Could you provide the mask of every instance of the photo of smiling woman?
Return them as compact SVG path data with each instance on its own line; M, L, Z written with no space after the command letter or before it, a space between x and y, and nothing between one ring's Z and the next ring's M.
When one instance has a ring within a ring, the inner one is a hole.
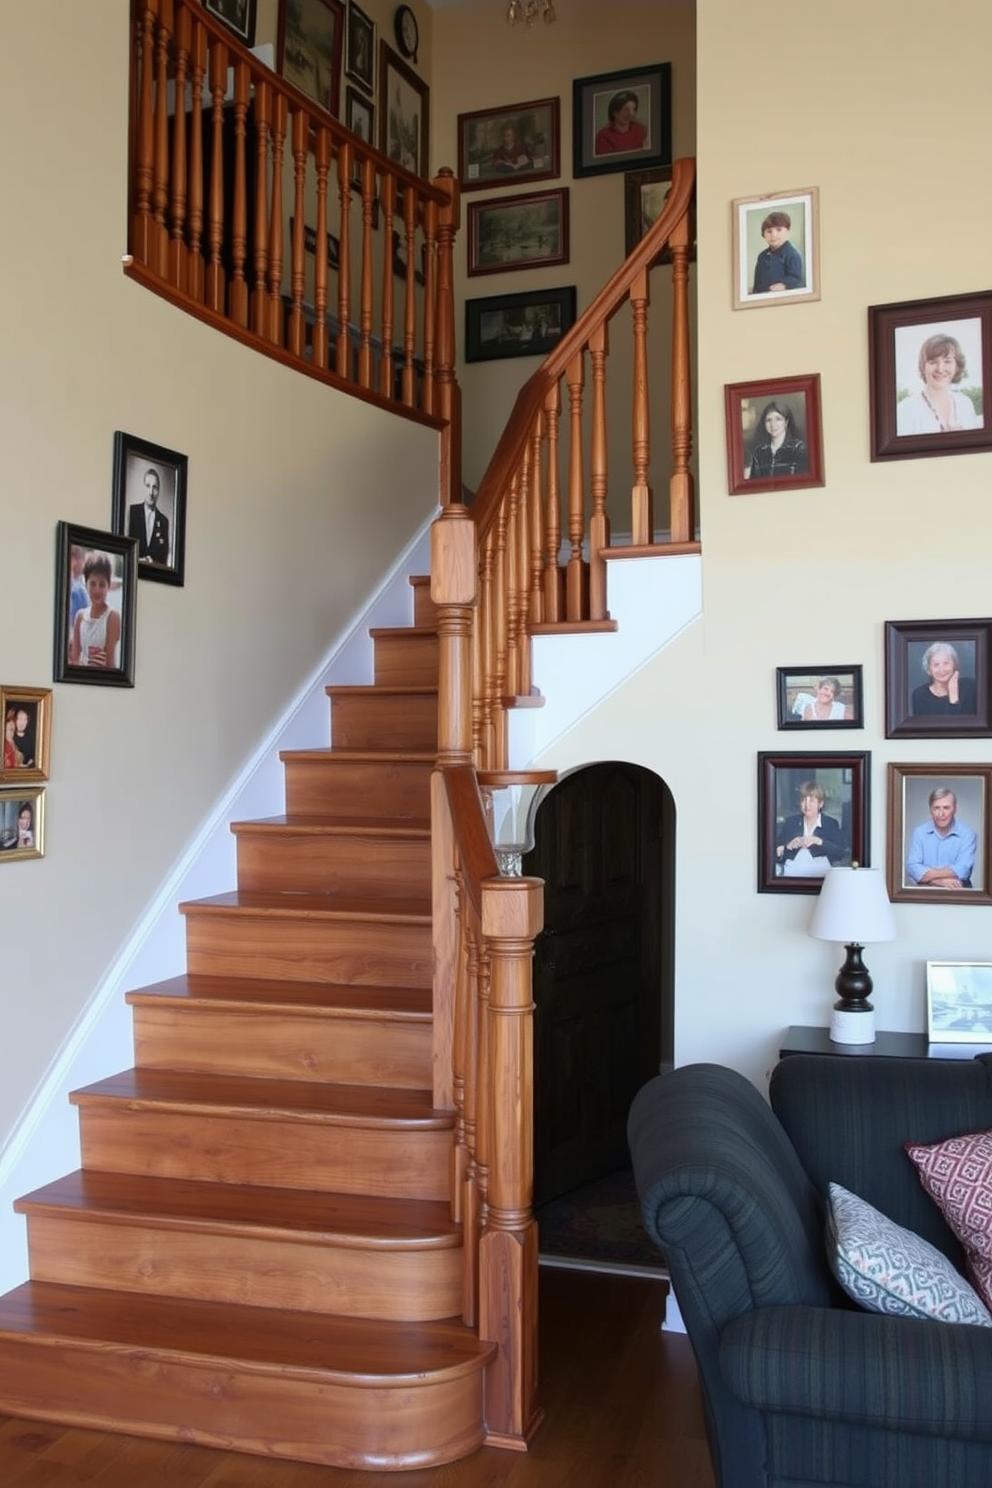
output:
M899 437L940 434L983 428L982 389L972 370L981 376L980 320L953 322L949 327L911 326L899 328L896 333L897 394L896 431Z
M807 446L799 428L795 400L779 397L767 402L761 409L752 434L745 478L752 480L765 480L808 473L809 461Z

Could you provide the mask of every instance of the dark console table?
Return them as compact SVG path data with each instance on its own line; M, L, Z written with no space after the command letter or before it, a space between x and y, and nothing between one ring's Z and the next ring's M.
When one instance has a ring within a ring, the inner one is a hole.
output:
M920 1058L972 1058L979 1054L992 1052L992 1044L984 1045L966 1043L944 1044L930 1044L926 1034L916 1033L878 1031L873 1044L847 1045L831 1042L828 1028L811 1026L791 1026L786 1032L779 1050L779 1058L801 1053L809 1053L853 1057L869 1055L887 1057Z

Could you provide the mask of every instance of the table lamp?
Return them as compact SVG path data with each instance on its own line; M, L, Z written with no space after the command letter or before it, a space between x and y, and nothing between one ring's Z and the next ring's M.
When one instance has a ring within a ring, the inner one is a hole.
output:
M869 1000L873 983L862 958L864 943L896 939L895 920L880 870L856 866L831 867L825 875L808 930L811 937L845 944L846 959L835 980L838 999L833 1008L830 1029L830 1040L840 1044L872 1044L875 1038L874 1009Z

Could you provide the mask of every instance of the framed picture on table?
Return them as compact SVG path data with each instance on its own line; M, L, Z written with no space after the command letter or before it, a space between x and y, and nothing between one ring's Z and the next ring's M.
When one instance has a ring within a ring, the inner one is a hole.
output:
M761 752L758 757L758 892L818 893L826 873L831 866L869 865L869 753Z

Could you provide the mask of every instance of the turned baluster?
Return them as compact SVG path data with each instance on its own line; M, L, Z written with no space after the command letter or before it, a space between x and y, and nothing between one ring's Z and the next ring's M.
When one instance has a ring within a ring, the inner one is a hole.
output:
M440 414L446 421L441 444L441 500L450 502L462 500L461 449L461 395L455 372L456 352L453 255L455 238L460 223L460 195L458 185L449 169L443 169L433 183L444 191L446 199L437 216L437 273L430 272L430 283L436 282L436 309L431 319L437 328L432 357L425 335L424 410ZM429 256L427 270L432 270Z
M234 171L232 217L230 232L230 241L232 272L229 290L229 317L237 326L248 327L248 285L245 271L247 254L247 116L250 94L250 79L247 65L239 59L234 67Z
M673 266L672 421L673 472L670 481L670 525L672 542L692 542L695 537L694 482L689 465L692 449L688 271L691 214L687 213L673 228L670 240Z
M140 66L134 146L134 172L135 206L131 229L131 250L137 260L149 267L153 266L154 223L151 204L154 176L154 131L153 98L155 40L157 0L148 0L136 18L136 42Z
M404 272L404 313L403 368L401 382L401 400L407 407L414 407L415 401L416 305L415 254L416 234L419 205L415 189L404 185L401 202L402 219L406 252L406 260Z
M212 309L223 315L225 308L225 274L222 258L224 235L224 169L223 165L224 105L227 81L227 46L214 40L210 46L209 63L209 84L212 101L211 128L212 132L211 169L207 232L208 236L208 260L206 276L206 303Z
M493 577L491 607L493 632L492 646L493 664L490 689L491 716L493 729L491 770L505 768L504 699L507 691L508 617L507 528L510 499L505 497L500 506L495 525L493 552Z
M359 325L358 382L362 388L374 388L374 366L372 344L374 299L373 260L373 239L371 203L367 201L364 183L366 169L371 169L371 161L365 160L361 167L363 186L361 199L362 219L361 256L359 278Z
M276 92L271 126L272 152L272 184L269 237L268 285L268 307L265 332L269 340L278 345L283 345L284 306L282 296L282 282L284 243L283 168L288 113L286 96Z
M305 187L307 166L309 121L305 111L295 109L292 120L292 150L294 161L294 215L291 228L291 304L287 327L287 347L294 356L303 358L305 346L305 322L303 308L305 288Z
M205 263L202 244L204 219L204 158L203 147L204 90L207 62L207 35L204 27L198 19L194 19L190 65L191 87L190 142L188 221L189 231L189 251L187 265L187 290L194 299L203 301L205 293Z
M496 530L491 528L482 542L479 576L479 602L476 622L479 662L475 675L476 706L480 720L476 757L479 768L488 769L495 768L495 746L493 702L495 683L496 659L494 617L495 604L494 595Z
M584 360L581 351L570 361L566 375L569 395L570 423L568 462L568 535L570 550L566 570L566 620L576 621L584 618L584 581L582 551L584 531L584 483L582 441L582 423L584 376Z
M341 376L350 380L353 376L350 339L351 331L351 258L350 235L351 189L353 158L350 145L346 141L338 153L338 176L340 215L338 278L338 323L334 370Z
M259 337L267 337L268 315L268 234L269 216L268 193L268 163L271 139L271 85L262 77L255 84L254 105L254 117L256 133L255 192L253 233L254 237L253 287L251 294L251 330Z
M421 257L424 275L423 365L421 376L421 406L426 413L434 412L440 403L451 405L447 392L442 396L436 386L437 369L435 363L439 341L444 344L441 349L444 355L448 355L447 339L451 328L439 325L438 272L439 244L438 240L439 222L439 211L437 202L428 201L424 203L423 223L424 233Z
M321 124L315 131L314 152L316 179L316 230L314 261L314 322L312 335L311 358L313 365L325 369L328 365L329 348L327 315L328 297L328 179L332 150L332 144L329 130Z
M474 1326L477 1319L478 1295L478 1247L482 1229L481 1200L477 1154L480 1095L478 1082L480 1037L479 1009L480 1001L480 987L484 971L480 956L477 927L474 916L467 940L468 972L465 985L466 1001L465 1083L464 1091L466 1164L464 1173L463 1194L464 1231L463 1316L467 1325Z
M530 563L530 590L528 606L529 624L540 624L543 618L543 517L545 500L541 458L544 439L545 422L543 414L539 413L533 425L531 461L532 478L528 512ZM530 691L529 676L526 691ZM529 672L529 648L528 644L528 668Z
M152 194L152 211L155 225L152 249L154 257L152 267L163 277L167 275L169 238L167 220L167 208L169 196L169 146L168 95L169 60L173 15L173 0L159 0L159 22L156 35L155 56L155 71L154 160Z
M588 618L595 620L606 618L606 565L602 550L609 546L610 532L607 512L608 474L606 399L606 358L608 354L608 329L604 322L592 332L589 345L592 377L592 425L590 439L590 483L591 507L589 553L589 589Z
M555 622L561 619L561 571L559 567L559 555L561 539L561 515L560 510L561 494L559 468L559 434L561 403L560 382L556 382L545 398L545 415L547 431L547 495L544 524L543 614L546 622Z
M648 363L647 312L650 300L648 272L646 268L637 277L631 289L631 302L633 325L632 448L633 466L632 509L632 543L636 546L647 546L653 543L653 495L649 480L651 450L650 445L650 408Z
M394 379L395 373L394 331L395 323L395 284L391 254L383 253L382 315L382 354L379 390L383 396L392 399L395 395ZM396 193L396 178L387 172L382 179L380 190L384 220L384 243L392 242L392 224L395 211ZM363 168L363 211L371 224L374 209L375 169L372 160L367 160Z
M183 292L187 287L187 252L185 242L187 196L187 129L189 125L189 116L187 112L187 82L190 51L191 17L185 5L181 5L178 13L175 37L175 104L173 116L171 190L171 234L169 239L167 273L170 282ZM199 115L193 114L194 131L199 125Z

